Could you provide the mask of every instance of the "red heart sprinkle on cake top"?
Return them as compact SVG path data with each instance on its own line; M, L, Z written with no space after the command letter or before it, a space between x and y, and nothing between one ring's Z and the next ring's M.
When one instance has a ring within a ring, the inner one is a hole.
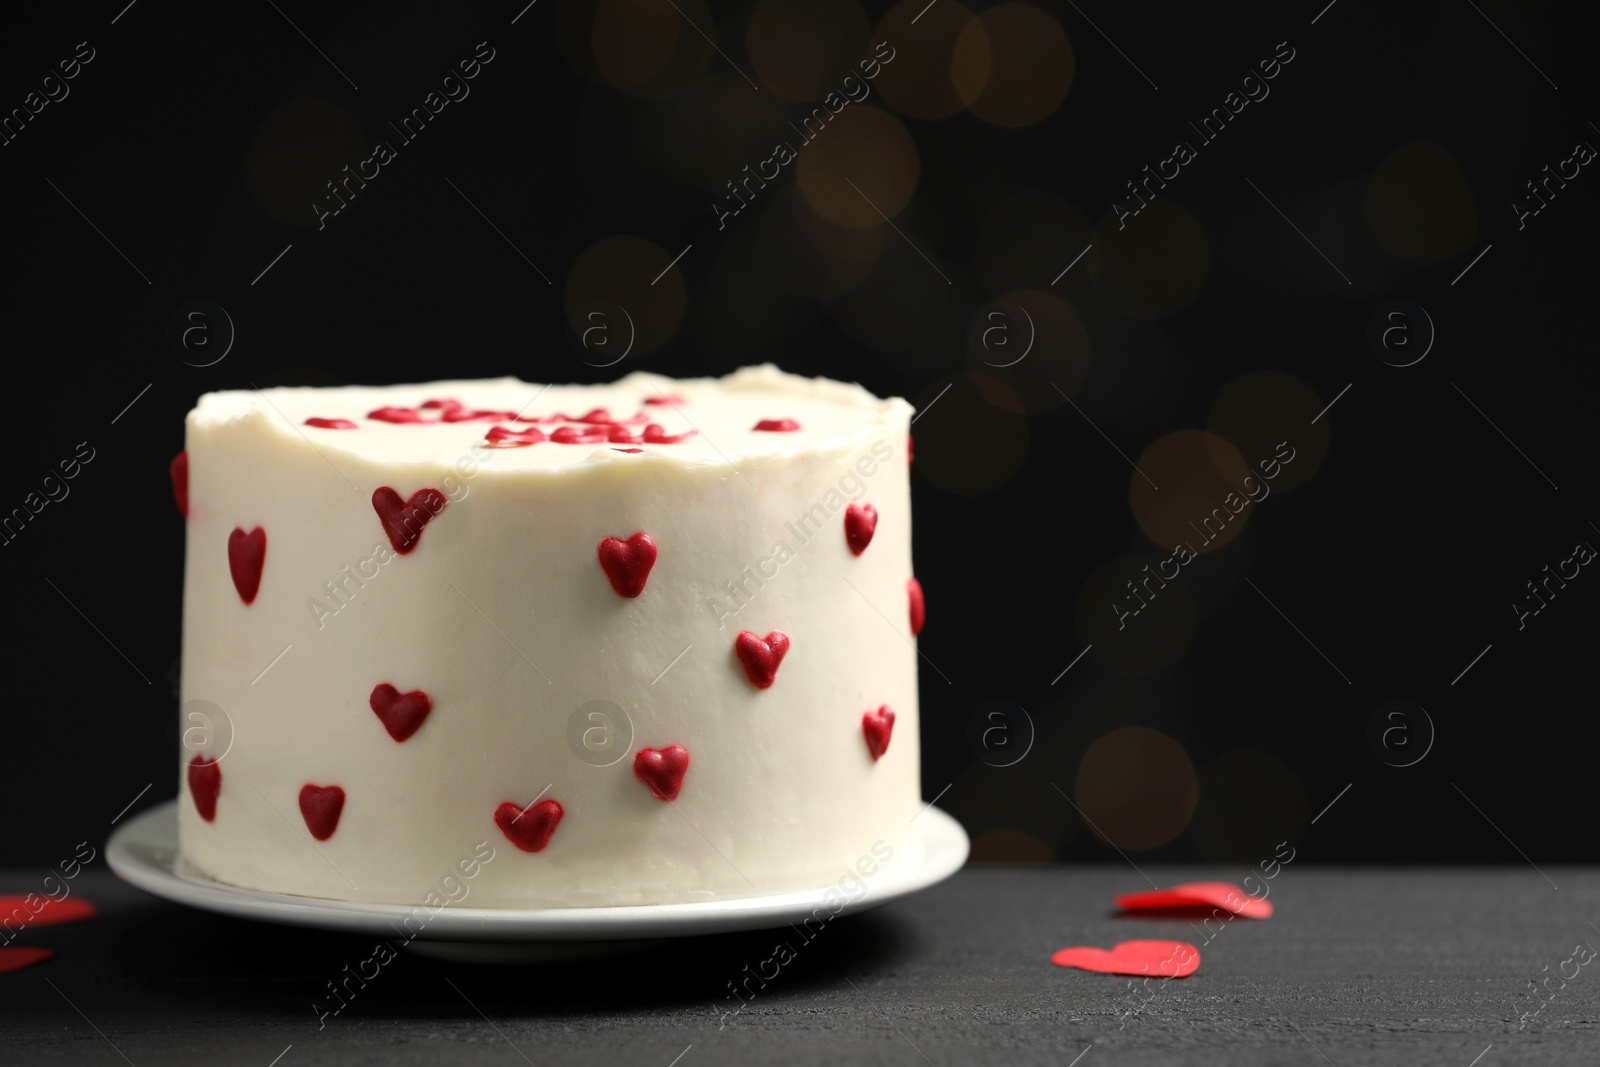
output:
M345 419L313 417L305 420L305 425L318 428L345 430L351 430L358 429L358 424Z
M1125 911L1164 911L1202 909L1221 909L1244 918L1265 919L1273 914L1273 906L1268 900L1251 896L1237 886L1224 882L1195 882L1181 884L1153 891L1121 895L1116 898L1116 906Z
M381 683L373 689L369 699L370 706L392 738L397 742L404 742L416 733L433 709L431 699L426 692L417 689L402 694L393 684Z
M71 896L58 899L38 893L0 895L0 915L10 919L19 908L27 916L24 925L28 927L59 925L88 920L98 914L93 905L81 897Z
M735 652L744 667L748 680L755 686L763 689L772 686L779 666L789 647L790 641L787 635L779 631L772 631L764 639L749 630L740 632L735 641Z
M494 821L508 839L519 849L526 852L537 853L545 848L564 814L563 807L556 801L551 799L541 801L525 809L516 803L508 801L501 803L494 813Z
M189 763L187 771L188 785L198 812L203 820L209 822L214 821L222 777L217 759L196 755Z
M320 841L326 841L335 833L346 798L345 790L338 786L320 786L305 784L299 794L299 806L308 830L314 838Z
M186 451L181 451L170 463L169 472L175 501L180 514L187 517L189 513L188 484L188 457Z
M787 418L779 419L762 419L753 427L753 431L776 432L794 432L800 430L801 426L797 421Z
M657 558L658 550L652 538L645 532L636 532L625 541L615 537L606 537L599 542L597 553L600 564L616 594L626 598L636 598L644 590L648 576Z
M1157 940L1136 940L1119 943L1108 951L1097 947L1083 946L1063 948L1052 955L1051 960L1056 965L1101 973L1168 978L1181 978L1193 974L1200 964L1200 954L1194 946L1184 942Z
M422 423L424 420L419 412L413 409L397 407L383 407L368 413L367 418L374 420L400 424L407 424Z
M667 396L649 397L644 399L643 403L647 405L660 406L682 405L687 402L683 397L676 395Z
M875 711L867 711L862 716L862 729L869 752L874 762L878 761L888 749L895 720L895 713L885 704Z
M401 555L410 553L418 544L424 527L446 507L447 499L443 493L433 488L419 489L404 501L392 487L382 486L375 490L372 497L372 504L395 551Z
M595 444L608 442L609 436L609 429L603 426L587 426L569 425L553 430L549 436L550 441L561 444Z
M878 512L872 504L857 505L853 503L847 506L844 518L844 527L847 544L854 555L860 556L870 544L878 521Z
M52 958L54 954L50 948L29 946L31 947L8 947L0 948L0 973L14 971Z
M656 797L664 801L674 801L680 792L684 776L689 764L689 753L683 745L675 744L659 750L646 748L639 751L634 760L634 772L636 777L649 788Z
M678 443L692 436L696 435L698 431L693 429L677 434L668 435L662 426L650 422L644 429L642 437L642 443L669 444Z
M485 435L486 440L492 447L522 447L546 441L547 437L543 431L535 427L519 431L500 426L493 426Z
M617 452L629 454L639 454L643 452L643 450L638 448L613 448L612 450Z
M907 588L909 603L909 617L911 629L913 636L920 634L925 622L926 609L923 590L918 579L912 577L907 580Z
M234 585L243 603L250 606L259 591L266 548L266 536L263 528L258 526L248 533L237 527L230 534L228 544L229 567Z
M421 404L421 408L427 410L441 409L450 410L458 409L464 406L461 402L453 399L430 399L425 401Z

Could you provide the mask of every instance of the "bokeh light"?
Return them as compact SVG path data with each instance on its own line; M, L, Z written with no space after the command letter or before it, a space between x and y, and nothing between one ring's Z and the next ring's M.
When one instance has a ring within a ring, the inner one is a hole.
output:
M1042 190L1029 190L1011 195L993 205L984 215L974 245L973 265L983 288L993 296L1050 282L1051 291L1070 296L1087 288L1087 273L1081 262L1063 276L1062 271L1094 241L1092 224L1080 210L1054 193Z
M814 139L799 146L795 166L796 183L811 208L820 216L838 225L859 228L882 226L885 216L892 219L904 209L915 189L920 171L920 158L910 134L901 121L886 111L867 105L854 105L835 116Z
M1185 830L1194 816L1201 790L1189 756L1178 742L1162 732L1132 725L1109 732L1091 745L1080 763L1074 793L1091 831L1123 851L1146 851L1170 842Z
M1030 289L1009 293L979 308L969 320L966 352L969 369L976 375L981 391L985 382L994 381L1008 387L994 401L1002 407L1019 400L1029 415L1055 410L1078 392L1090 372L1091 350L1087 332L1072 305L1052 294Z
M940 490L959 496L981 496L1009 482L1018 473L1027 454L1030 432L1022 403L1011 393L1008 410L1000 404L1010 389L992 378L980 384L973 374L956 375L941 397L945 383L937 381L924 388L914 400L917 408L928 412L925 418L919 416L915 427L916 451L915 471Z
M799 296L827 299L844 294L866 282L873 274L874 266L887 240L882 230L833 227L818 219L792 185L770 189L770 198L759 217L760 256L770 274L782 287ZM810 217L804 225L800 219Z
M1461 168L1437 141L1422 137L1395 148L1376 166L1365 194L1365 216L1376 240L1391 255L1408 263L1435 264L1475 248L1479 239L1478 210L1473 192Z
M1203 856L1212 863L1242 863L1258 868L1260 862L1272 859L1278 843L1288 841L1291 846L1300 840L1307 827L1310 814L1307 793L1297 773L1281 759L1259 751L1239 750L1224 755L1206 764L1199 774L1201 799L1189 836Z
M1018 855L1036 851L1039 846L1052 853L1078 831L1078 820L1052 784L1050 774L1026 761L1001 769L978 761L958 772L941 804L959 821L975 841L989 833L1004 831L991 839L993 862L1027 862Z
M1075 72L1075 59L1068 37L1057 20L1036 7L1017 3L1005 3L987 10L966 23L959 34L952 57L951 71L956 90L975 116L995 125L1011 128L1026 126L1046 118L1059 107L1071 86Z
M892 238L863 284L826 303L826 311L840 329L855 342L879 352L905 352L915 349L921 354L938 329L949 294L948 285L902 240L883 227ZM918 372L925 373L926 355L914 361ZM853 231L864 234L876 231Z
M1237 537L1249 520L1253 509L1243 481L1252 471L1233 444L1208 432L1181 429L1157 440L1144 450L1130 479L1129 501L1135 518L1146 536L1158 545L1170 550L1182 545L1198 555L1221 547ZM1263 492L1254 479L1250 484L1259 498Z
M1187 307L1202 290L1210 270L1210 248L1199 220L1186 208L1163 196L1148 202L1137 216L1120 220L1115 212L1108 212L1096 226L1095 248L1086 258L1095 291L1114 311L1136 318L1161 318Z
M715 21L700 0L676 0L679 11L667 0L599 0L594 12L591 31L591 50L596 71L605 82L620 90L644 97L662 97L680 90L702 75L714 54L713 46L687 23L690 19L706 33L714 33Z
M1255 468L1258 481L1264 472L1276 469L1276 475L1266 483L1270 492L1285 491L1305 483L1316 473L1328 453L1331 439L1331 413L1321 414L1325 403L1311 386L1295 376L1275 370L1257 370L1236 379L1216 394L1207 421L1207 429L1220 440L1230 442ZM1273 462L1279 445L1285 443L1292 449L1293 460L1286 464Z
M1196 607L1180 570L1177 580L1151 581L1150 574L1160 577L1159 567L1164 557L1119 556L1091 572L1080 591L1074 612L1074 629L1082 647L1090 647L1089 658L1108 671L1126 678L1141 678L1166 670L1181 659L1193 640L1196 624ZM920 464L921 440L918 436L918 460Z
M913 46L897 48L892 62L882 67L874 84L889 104L901 113L919 119L938 120L965 109L966 101L957 90L952 73L957 41L967 25L975 17L969 9L951 0L943 0L929 8L925 0L910 0L891 9L880 21L875 39L891 42L915 42Z
M245 185L259 207L277 220L300 226L318 225L318 217L311 207L311 199L320 199L331 211L340 203L327 190L326 183L357 173L356 163L371 156L375 141L365 133L353 115L340 104L302 95L278 106L257 129L244 157ZM350 188L359 190L362 183L357 175ZM340 194L349 198L341 186Z
M616 235L596 242L581 252L569 269L563 299L569 317L579 306L593 300L604 300L625 309L635 338L630 358L648 353L666 342L676 330L685 310L686 294L681 272L672 263L673 255L654 243L632 235ZM609 323L610 330L622 329L617 323Z
M841 86L846 75L860 78L859 62L867 57L872 24L856 0L762 0L751 14L745 45L759 80L779 96L810 105L820 104L829 92L843 93Z
M748 83L735 72L713 70L673 100L666 140L677 168L687 179L716 198L725 212L742 212L741 204L754 198L769 195L772 189L763 190L759 172L772 170L764 162L773 157L779 141L797 145L799 137L789 133L787 105L772 94L752 92ZM724 218L716 225L719 230L735 224L732 218ZM717 215L708 204L706 218L717 221Z

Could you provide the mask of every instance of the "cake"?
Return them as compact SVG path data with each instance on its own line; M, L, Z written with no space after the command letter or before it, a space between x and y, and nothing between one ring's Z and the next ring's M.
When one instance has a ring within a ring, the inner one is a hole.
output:
M186 419L186 450L172 462L173 491L187 524L181 688L185 707L213 705L206 731L180 754L179 869L193 876L250 889L348 901L411 904L470 878L471 907L587 907L693 902L835 884L844 873L892 861L920 810L916 636L924 608L911 561L909 404L849 385L759 366L718 379L674 380L640 372L601 386L537 386L510 378L377 387L290 388L206 393Z

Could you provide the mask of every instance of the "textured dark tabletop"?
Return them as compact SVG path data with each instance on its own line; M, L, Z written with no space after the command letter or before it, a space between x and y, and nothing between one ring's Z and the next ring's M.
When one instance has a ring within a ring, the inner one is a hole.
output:
M0 977L0 1063L305 1065L386 1063L583 1065L828 1064L1334 1064L1587 1064L1600 1063L1600 963L1575 962L1575 946L1600 946L1600 869L1353 870L1288 866L1270 884L1275 917L1201 928L1200 920L1113 917L1111 898L1147 887L1137 871L1125 868L971 868L920 896L831 924L808 943L786 929L680 941L609 959L533 967L443 964L401 953L322 1026L312 1008L330 981L374 955L369 940L236 921L165 903L93 869L74 884L101 912L87 923L28 930L12 943L51 946L55 959ZM1187 940L1201 947L1201 969L1189 979L1151 984L1053 967L1048 958L1057 948L1148 937ZM774 945L787 939L794 956L749 1002L729 998L728 984L759 968L771 975ZM1162 885L1209 876L1204 871L1147 868L1144 873ZM33 889L33 874L14 870L0 878L0 892ZM1529 982L1542 979L1550 990L1536 997Z

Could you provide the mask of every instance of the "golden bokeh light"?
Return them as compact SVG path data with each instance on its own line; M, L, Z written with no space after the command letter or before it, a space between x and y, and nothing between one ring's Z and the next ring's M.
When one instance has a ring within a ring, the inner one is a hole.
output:
M1447 260L1476 247L1480 236L1476 200L1463 170L1438 142L1428 137L1408 142L1388 153L1375 169L1365 191L1365 215L1375 238L1390 255L1407 263L1432 264Z
M874 39L892 42L915 42L914 47L897 48L892 63L883 66L874 84L891 106L901 113L918 119L935 120L953 115L965 108L968 101L957 91L953 71L957 40L974 15L968 8L948 0L927 7L926 0L910 0L891 9L881 19Z
M1050 293L1029 289L1006 294L979 309L969 322L966 353L968 366L980 384L992 380L1007 387L1004 393L995 395L999 406L1019 402L1028 414L1039 414L1066 405L1068 397L1076 395L1089 373L1092 353L1087 332L1072 305Z
M1309 824L1309 801L1303 784L1296 772L1280 758L1258 751L1238 749L1205 764L1199 776L1202 797L1189 836L1203 856L1212 863L1245 864L1255 869L1260 881L1260 863L1273 861L1280 842L1298 843Z
M1236 538L1249 521L1254 497L1264 498L1265 490L1235 446L1217 435L1197 430L1179 430L1156 440L1144 450L1130 479L1129 502L1135 518L1146 536L1162 548L1173 550L1182 546L1197 555L1219 548Z
M1207 430L1219 439L1231 442L1254 468L1256 479L1267 481L1266 493L1288 490L1305 483L1316 473L1329 451L1331 436L1331 413L1321 414L1325 403L1310 385L1293 375L1273 370L1260 370L1238 377L1215 396L1207 421ZM1283 455L1293 456L1288 463L1281 462ZM1280 446L1287 444L1288 452L1280 452Z
M991 207L984 216L974 244L974 269L985 290L992 296L1058 279L1050 285L1051 290L1071 297L1087 288L1087 271L1082 260L1068 273L1061 272L1094 241L1092 224L1080 210L1054 193L1042 190L1028 190L1008 196Z
M311 205L316 200L332 211L340 204L326 184L341 181L354 173L351 188L359 191L362 184L356 167L360 161L371 157L376 140L364 132L354 116L341 105L319 98L304 96L288 100L273 111L257 130L244 156L245 185L259 207L277 220L300 226L315 226L320 220ZM336 185L341 195L348 197L345 189Z
M951 75L957 91L975 116L994 125L1010 128L1026 127L1053 114L1069 92L1075 72L1075 59L1069 39L1058 21L1038 8L1020 3L1005 3L989 9L967 22L959 32L951 62Z
M568 271L563 299L569 316L588 301L606 301L623 309L632 327L634 343L629 356L637 357L656 349L672 337L685 311L686 295L684 282L671 253L653 243L633 235L616 235L598 241L581 252ZM623 328L613 321L611 330Z
M1182 658L1194 638L1197 609L1180 572L1175 580L1162 579L1160 570L1164 557L1119 556L1091 572L1080 591L1075 607L1074 629L1083 646L1090 647L1088 657L1113 674L1129 678L1146 677L1168 669Z
M1162 318L1188 306L1202 290L1210 269L1209 245L1199 219L1186 208L1163 196L1148 202L1136 216L1119 220L1116 211L1108 212L1096 226L1095 248L1086 259L1094 289L1113 311L1135 318Z
M1091 745L1080 763L1074 793L1091 831L1123 851L1147 851L1174 840L1189 826L1199 801L1200 785L1190 758L1178 741L1163 733L1143 727L1124 727L1107 733Z
M908 130L899 119L885 111L868 105L855 105L836 115L816 138L801 145L795 166L797 186L809 205L820 217L841 226L860 228L881 226L885 216L892 219L906 207L916 187L920 169L919 154Z
M677 92L698 78L705 70L714 54L711 43L689 26L687 19L711 33L715 22L700 0L676 0L681 13L667 0L600 0L593 15L591 49L597 73L611 86L643 97L658 97Z
M953 495L975 497L994 491L1011 480L1019 472L1028 450L1030 432L1021 402L1012 394L1007 411L997 402L1011 390L993 378L980 383L976 375L957 374L941 397L945 382L935 380L920 392L915 402L919 410L927 409L927 418L919 418L915 428L916 458L914 470L936 487Z
M828 94L849 91L841 88L845 76L861 77L860 61L867 58L871 24L865 12L855 0L762 0L751 14L746 39L746 48L759 80L777 95L810 105L823 101Z

